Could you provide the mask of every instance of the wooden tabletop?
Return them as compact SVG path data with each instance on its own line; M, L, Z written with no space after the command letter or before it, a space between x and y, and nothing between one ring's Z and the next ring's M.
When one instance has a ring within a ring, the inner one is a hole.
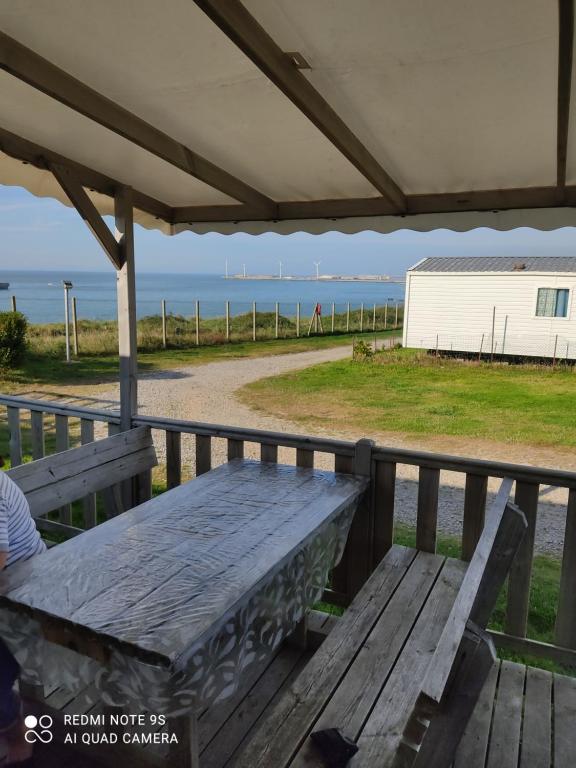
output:
M273 571L282 567L321 530L356 500L366 486L365 479L323 471L238 459L159 496L28 561L18 563L0 574L0 605L38 618L42 626L62 627L70 638L77 635L150 663L169 666L199 640L210 636L211 629L258 590L258 585Z

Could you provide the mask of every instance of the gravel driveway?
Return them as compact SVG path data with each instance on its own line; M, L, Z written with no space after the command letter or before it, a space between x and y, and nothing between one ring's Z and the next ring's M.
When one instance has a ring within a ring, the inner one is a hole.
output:
M324 362L347 358L351 353L350 347L336 348L252 359L230 360L142 376L139 383L139 409L145 414L270 430L313 434L353 440L368 436L382 444L518 462L576 469L576 459L570 452L493 443L469 438L419 437L394 434L361 434L354 431L337 433L312 426L303 426L252 409L240 402L234 393L244 385L262 378ZM562 552L567 491L543 486L541 490L536 546L539 552ZM442 532L459 535L461 531L463 503L463 477L460 473L442 472L439 509L439 525ZM414 523L417 494L417 467L398 466L397 499L397 519ZM183 436L183 473L189 477L194 458L194 437ZM214 440L214 466L227 460L225 441ZM105 400L118 400L118 387L106 390L98 387L98 396ZM333 468L332 456L317 455L317 467ZM294 462L294 450L280 450L280 461ZM246 456L258 457L258 446L246 445ZM159 455L165 454L163 442L159 433L156 442ZM499 481L492 480L488 491L494 494Z

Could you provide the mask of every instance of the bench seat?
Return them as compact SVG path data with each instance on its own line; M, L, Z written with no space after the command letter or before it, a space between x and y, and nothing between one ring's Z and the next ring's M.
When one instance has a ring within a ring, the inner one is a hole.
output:
M349 765L385 766L391 763L400 743L403 730L418 697L422 682L466 572L466 562L394 545L274 711L264 721L233 765L237 768L302 768L321 768L325 765L308 737L312 731L337 727L359 744L360 752Z

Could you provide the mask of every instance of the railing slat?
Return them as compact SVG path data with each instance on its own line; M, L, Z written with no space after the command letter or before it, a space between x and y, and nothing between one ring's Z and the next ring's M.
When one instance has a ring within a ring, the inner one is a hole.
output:
M488 477L469 473L466 476L462 541L462 559L466 561L471 560L484 527Z
M21 436L20 409L15 407L7 407L7 416L9 432L9 450L11 465L14 467L22 464L22 443Z
M181 433L174 431L166 431L166 486L168 490L181 485Z
M420 467L419 476L417 514L416 548L425 551L435 553L437 537L437 517L440 470L434 468Z
M228 439L227 446L227 451L228 461L238 458L244 458L244 441L242 440Z
M353 456L351 456L340 454L335 454L334 468L336 473L352 474L353 470Z
M69 449L69 421L68 416L60 414L56 414L55 419L55 447L57 453L65 451ZM58 510L60 522L65 525L71 525L72 521L72 510L71 505L66 505Z
M508 593L505 626L505 633L519 637L525 637L526 633L529 607L530 590L538 501L539 485L534 483L516 482L515 502L524 513L527 521L528 527L511 567L508 584Z
M264 462L277 463L278 459L278 447L277 445L261 443L261 461Z
M196 435L196 450L196 477L211 470L211 437L203 435Z
M302 448L298 448L296 452L296 463L298 467L309 468L314 468L314 451L307 449Z
M576 490L572 489L569 493L566 521L561 575L559 601L556 620L555 633L556 645L576 650L576 506Z
M44 414L40 411L31 411L31 451L33 460L37 460L43 458L45 454L44 421Z
M380 562L392 545L393 540L395 496L396 472L396 464L391 462L375 462L374 514L374 528L373 561L374 567Z
M90 494L83 499L83 507L84 527L87 529L94 527L97 523L96 498L96 494ZM80 424L80 434L81 444L84 445L94 441L94 422L89 419L81 419Z

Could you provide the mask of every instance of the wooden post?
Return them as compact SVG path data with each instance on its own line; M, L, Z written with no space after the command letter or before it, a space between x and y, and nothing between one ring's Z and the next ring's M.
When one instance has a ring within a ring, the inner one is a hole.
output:
M299 337L300 335L300 302L298 302L296 306L296 336Z
M501 354L504 354L505 349L505 345L507 329L508 319L508 315L505 316L503 335L502 343Z
M528 525L526 533L521 542L511 567L508 582L508 595L504 631L509 634L519 637L525 637L528 617L531 579L533 561L539 490L539 484L535 483L516 481L515 502L525 515Z
M7 406L7 415L9 434L9 453L12 467L22 464L22 442L21 435L20 410L15 407Z
M195 303L195 323L196 329L195 327L196 339L196 345L199 346L200 342L200 302L197 300Z
M364 303L361 303L360 314L360 332L364 331L363 330L364 307Z
M552 369L554 369L555 368L557 352L558 334L556 334L555 337L554 348L553 352Z
M371 478L371 484L360 501L352 522L346 547L345 560L347 564L347 593L350 600L354 597L369 577L371 569L373 544L372 531L372 512L373 490L372 463L372 451L375 443L371 440L363 439L356 442L353 469L354 474Z
M436 342L435 355L437 359L439 352L439 334L436 334Z
M87 529L94 527L97 523L97 519L96 494L90 494L83 499L83 505L84 527ZM80 428L81 444L84 445L94 441L94 422L89 419L81 419Z
M230 302L226 300L225 305L225 313L226 329L225 334L226 332L226 341L230 341Z
M122 265L117 271L117 292L120 369L120 422L121 430L131 429L133 417L137 414L137 336L135 270L132 189L128 187L121 187L115 193L115 216L116 236Z
M276 302L275 307L275 338L278 339L279 337L279 304L280 303Z
M397 300L396 302L395 309L395 318L394 327L396 328L399 326L398 325L399 304Z
M162 340L163 348L166 349L167 347L167 338L166 315L166 303L165 299L162 299L161 302L162 326Z
M387 324L388 306L388 301L386 301L384 315L384 330L388 329L387 328Z
M181 433L176 431L167 430L165 434L166 438L166 486L167 490L177 487L181 484L181 466L182 462L181 441Z
M334 333L335 329L335 304L336 303L332 302L331 309L331 332Z
M372 331L375 332L376 328L376 304L374 304L373 307L373 312L372 327Z
M437 531L437 518L439 483L440 473L439 469L420 466L419 473L417 511L417 521L416 544L417 549L433 553L436 553Z
M11 298L11 308L12 312L16 312L17 310L16 299L15 295L12 295Z
M493 309L492 322L491 345L490 361L493 362L494 352L494 344L495 324L496 308L494 305Z
M253 341L256 341L256 303L254 300L252 310L252 319L253 321L252 326L253 324L252 335Z
M350 324L350 302L347 302L347 306L346 323L346 332L349 332Z
M67 415L56 414L55 419L55 445L57 453L63 452L69 450L69 420ZM72 508L69 503L59 509L59 521L64 524L71 525L72 521Z
M484 338L484 334L483 332L481 339L480 347L479 352L478 360L481 361L482 350Z
M73 341L74 355L77 357L79 353L78 336L77 308L77 300L75 296L72 299L72 312L73 334Z
M555 629L555 640L557 645L567 648L576 649L576 602L574 598L576 591L576 489L570 489L567 510L565 529L560 589Z

